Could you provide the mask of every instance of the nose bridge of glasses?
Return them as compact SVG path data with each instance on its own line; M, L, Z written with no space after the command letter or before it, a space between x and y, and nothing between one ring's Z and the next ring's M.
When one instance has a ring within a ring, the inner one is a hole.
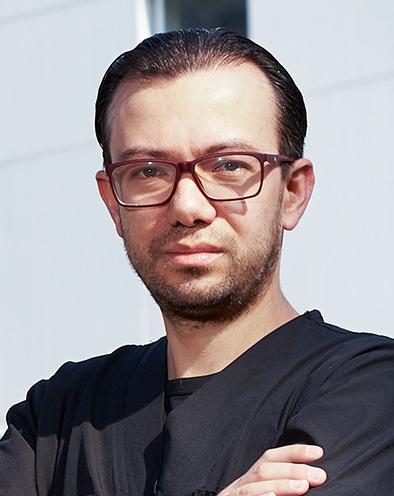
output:
M177 162L177 167L180 174L187 173L192 173L194 167L195 161L186 161L182 162Z
M193 159L192 161L176 162L177 173L173 190L174 194L179 188L179 183L182 179L184 174L189 174L189 179L194 183L194 187L197 188L198 194L207 197L203 190L194 168L197 161ZM187 193L190 194L190 189Z
M190 178L195 182L199 189L201 189L197 179L196 174L194 168L196 162L194 159L193 161L189 161L179 162L176 163L177 172L177 176L175 182L175 187L176 189L178 183L182 178L184 174L190 174Z

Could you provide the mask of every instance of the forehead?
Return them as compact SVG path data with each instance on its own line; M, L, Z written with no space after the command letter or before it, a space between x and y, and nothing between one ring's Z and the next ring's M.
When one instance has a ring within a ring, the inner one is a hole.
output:
M128 147L152 147L192 155L216 142L224 141L247 142L254 148L273 153L277 152L276 130L277 126L275 94L268 79L257 67L249 62L235 66L230 66L193 72L173 79L164 79L147 82L125 82L117 89L110 107L108 123L110 131L110 149L113 160L118 160L119 151Z

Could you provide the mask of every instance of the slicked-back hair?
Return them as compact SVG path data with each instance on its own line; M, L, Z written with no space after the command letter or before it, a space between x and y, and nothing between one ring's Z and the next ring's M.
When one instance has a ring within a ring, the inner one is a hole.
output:
M109 144L111 131L109 113L114 94L121 83L128 82L141 82L148 83L157 80L169 80L198 71L212 69L249 62L258 67L268 79L274 91L277 109L277 126L279 153L296 158L302 157L307 124L306 110L302 95L287 71L267 50L241 35L219 28L210 29L198 28L191 28L157 34L143 41L133 49L118 56L107 70L99 87L96 104L95 127L97 139L103 151L103 163L111 163Z

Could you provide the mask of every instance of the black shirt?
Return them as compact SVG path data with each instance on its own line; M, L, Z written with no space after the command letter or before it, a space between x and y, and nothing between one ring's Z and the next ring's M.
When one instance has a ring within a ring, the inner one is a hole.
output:
M38 382L29 392L25 401L13 407L7 415L9 429L0 443L0 493L9 496L183 496L203 495L220 490L247 471L266 449L286 444L312 442L324 447L325 455L317 464L328 472L328 480L324 485L309 491L314 496L392 496L394 485L394 429L392 420L394 409L394 341L386 337L350 332L324 322L320 314L316 311L299 316L263 338L219 373L214 375L166 415L164 405L166 378L166 338L145 346L125 346L111 354L78 363L66 363L50 380Z
M210 374L210 375L194 377L182 378L170 380L167 381L165 391L165 408L167 414L180 404L204 384L208 380L216 374Z

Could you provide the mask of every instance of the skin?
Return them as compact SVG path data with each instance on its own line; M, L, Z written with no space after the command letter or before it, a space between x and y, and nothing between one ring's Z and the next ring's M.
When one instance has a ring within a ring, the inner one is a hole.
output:
M118 234L123 238L131 262L149 288L166 288L175 293L175 301L185 301L184 310L177 313L176 306L157 299L162 311L168 339L168 378L200 376L220 371L263 337L298 315L282 294L279 282L279 262L282 231L294 229L303 214L312 192L314 181L312 164L306 158L293 162L287 181L283 181L279 167L266 165L262 192L257 197L242 201L228 202L215 202L205 198L188 173L182 175L173 197L167 204L157 207L125 209L117 204L105 172L99 171L96 177L100 193L114 221ZM135 158L162 158L184 161L217 151L257 151L279 155L276 116L276 101L269 82L258 68L249 63L196 72L174 79L143 83L124 83L116 91L110 109L110 154L113 162ZM261 259L259 269L262 274L260 284L244 310L225 315L190 312L191 302L200 302L226 290L232 277L234 285L243 276L243 285L256 272L255 261ZM282 458L269 473L271 486L252 486L263 481L253 467L238 484L249 485L246 492L239 493L239 486L233 486L228 494L262 494L275 490L277 495L304 494L310 485L303 471L296 473L306 483L296 492L285 492L276 481L288 479L290 463L303 464L312 460L300 455L292 457L282 452ZM269 265L264 263L276 252ZM250 277L244 278L248 269Z
M324 470L309 465L309 463L316 461L323 455L323 451L321 447L310 445L293 445L267 450L246 473L220 492L218 496L282 496L303 495L312 487L318 486L325 482L327 476Z

